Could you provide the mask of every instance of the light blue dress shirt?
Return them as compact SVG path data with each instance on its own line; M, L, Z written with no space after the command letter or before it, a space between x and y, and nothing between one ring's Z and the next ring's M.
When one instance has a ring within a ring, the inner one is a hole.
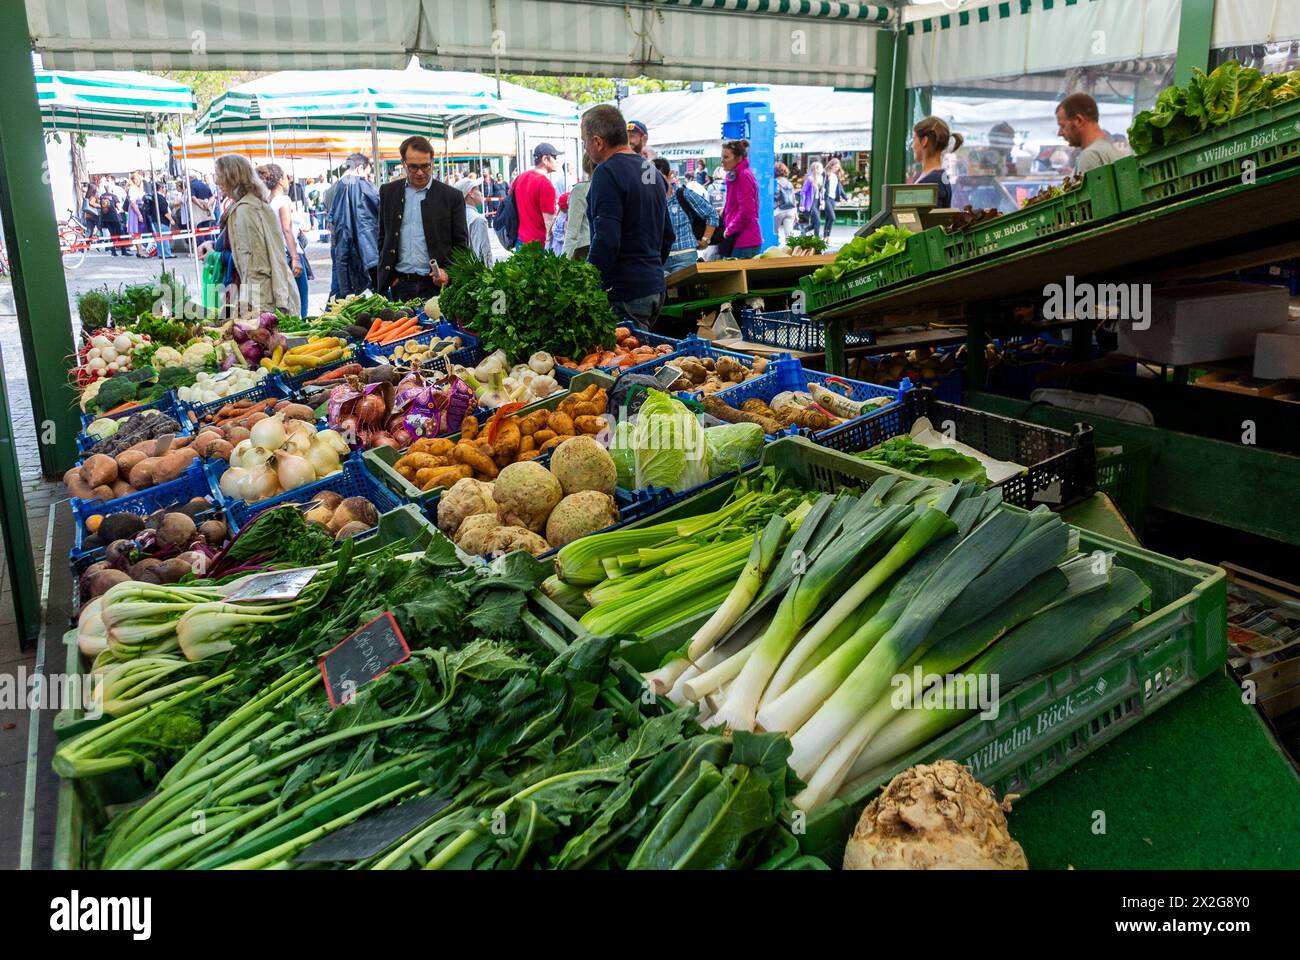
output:
M405 188L404 209L399 234L399 255L395 268L397 272L428 276L430 272L430 261L424 232L421 205L428 192L428 186L418 191L408 184Z

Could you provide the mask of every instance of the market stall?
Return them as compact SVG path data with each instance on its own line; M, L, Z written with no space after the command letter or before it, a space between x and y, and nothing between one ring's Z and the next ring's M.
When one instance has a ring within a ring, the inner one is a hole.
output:
M71 604L65 672L86 680L54 722L53 768L60 777L55 866L94 869L992 869L1296 867L1300 836L1284 811L1300 796L1300 782L1224 664L1287 648L1228 634L1240 606L1217 560L1142 544L1138 490L1160 508L1195 485L1203 504L1226 497L1205 480L1211 466L1234 462L1250 495L1213 506L1294 545L1285 510L1296 478L1276 448L1180 464L1160 491L1178 437L1116 418L987 392L1001 383L1035 388L1067 360L1106 376L1091 348L1094 317L1043 318L1024 298L1064 277L1124 283L1242 268L1295 254L1296 89L1286 80L1261 82L1278 100L1229 118L1203 142L1147 149L1000 214L985 209L916 233L892 224L830 256L702 263L676 276L728 302L797 294L808 313L751 308L736 320L744 337L723 341L618 326L594 268L528 246L493 268L457 255L442 295L423 303L352 297L315 318L155 316L108 290L68 369L84 415L67 484L72 530L68 560L51 578ZM1246 184L1227 138L1269 138ZM934 329L892 332L917 317Z

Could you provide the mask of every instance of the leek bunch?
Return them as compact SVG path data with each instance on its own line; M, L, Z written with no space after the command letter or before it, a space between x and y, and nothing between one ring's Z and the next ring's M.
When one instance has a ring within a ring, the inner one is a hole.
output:
M833 797L843 784L922 744L973 712L961 709L896 709L894 703L930 702L944 688L911 691L909 675L919 666L925 678L961 673L997 676L1001 690L1074 657L1141 602L1147 590L1131 571L1113 570L1106 556L1078 557L1078 535L1044 507L1028 514L1000 509L1000 494L964 484L941 488L886 477L860 497L823 497L812 509L774 568L759 536L721 608L675 659L646 678L676 703L697 703L703 725L787 733L793 747L789 765L808 787L794 799L802 809L813 809ZM773 535L765 544L768 552L780 540Z

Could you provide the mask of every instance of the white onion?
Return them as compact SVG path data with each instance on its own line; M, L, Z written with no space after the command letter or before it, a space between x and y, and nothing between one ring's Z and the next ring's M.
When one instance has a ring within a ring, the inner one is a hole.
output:
M331 446L323 442L315 442L310 445L304 454L304 458L311 466L318 479L336 471L341 467L339 455Z
M222 474L219 484L219 488L222 494L233 499L244 499L243 492L249 471L241 466L231 466Z
M250 438L255 446L263 447L269 450L276 450L284 444L286 437L282 416L275 416L261 420L252 427L250 433Z
M278 451L275 456L276 468L276 476L281 487L288 491L309 483L314 482L317 478L317 471L306 458L283 451Z

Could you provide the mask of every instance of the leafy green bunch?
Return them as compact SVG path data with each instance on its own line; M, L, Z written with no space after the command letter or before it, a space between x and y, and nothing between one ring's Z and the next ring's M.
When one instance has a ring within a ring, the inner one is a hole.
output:
M503 350L514 361L540 351L563 356L579 356L596 347L613 347L616 320L595 268L590 264L545 251L539 243L527 244L489 270L456 254L449 269L449 285L439 300L441 310L453 320L473 330L482 340L485 351Z
M1253 111L1281 104L1300 97L1300 71L1267 75L1252 67L1245 67L1235 60L1230 60L1209 73L1194 69L1192 78L1185 87L1171 86L1161 91L1152 109L1138 113L1127 134L1134 149L1139 155L1187 139Z
M878 229L866 237L856 237L837 252L835 263L825 265L813 273L813 279L818 282L837 281L846 273L901 252L905 249L910 233L906 230L888 224Z

